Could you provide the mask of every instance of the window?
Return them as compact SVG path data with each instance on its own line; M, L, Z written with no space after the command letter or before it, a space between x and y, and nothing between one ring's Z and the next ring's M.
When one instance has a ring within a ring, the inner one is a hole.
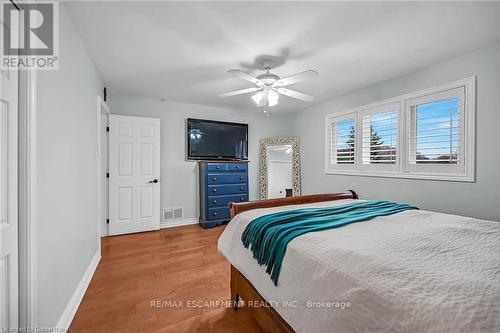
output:
M362 124L362 144L361 159L362 163L361 170L378 170L382 171L395 170L399 164L398 147L398 134L399 104L393 104L380 107L371 108L359 112Z
M329 123L330 135L330 149L329 154L330 164L343 165L355 165L355 159L354 153L355 149L355 118L353 117L334 119Z
M428 90L417 92L344 112L339 115L327 115L327 155L324 172L331 173L394 177L470 181L474 181L474 164L475 78L473 77Z
M409 100L408 103L409 115L408 158L410 171L421 172L462 173L464 168L463 144L465 140L464 135L464 87L452 89L445 92L432 94Z

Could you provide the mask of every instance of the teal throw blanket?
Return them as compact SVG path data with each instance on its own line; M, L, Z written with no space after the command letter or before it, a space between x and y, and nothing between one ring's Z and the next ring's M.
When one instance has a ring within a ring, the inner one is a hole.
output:
M395 214L406 210L419 209L407 204L400 204L388 201L362 201L337 206L322 208L307 208L273 213L256 218L247 225L242 235L243 245L247 248L251 247L254 257L259 264L267 266L266 272L270 275L273 282L277 285L280 272L287 245L291 240L306 233L339 227L356 222L366 221L379 216L385 216Z

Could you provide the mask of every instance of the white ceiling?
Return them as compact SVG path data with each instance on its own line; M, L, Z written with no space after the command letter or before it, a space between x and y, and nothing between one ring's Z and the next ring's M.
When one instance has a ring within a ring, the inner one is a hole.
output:
M255 60L262 55L282 56L286 62L272 71L283 77L309 69L319 71L320 78L296 84L290 88L314 95L318 103L392 77L398 76L487 45L500 38L500 4L491 2L482 3L464 2L239 2L147 2L113 1L109 2L70 2L65 4L95 63L110 91L142 95L182 102L238 109L254 107L249 95L224 98L216 97L217 93L249 87L253 85L226 72L230 68L241 68L255 76L262 72L255 69ZM282 96L273 112L289 112L305 108L311 104Z

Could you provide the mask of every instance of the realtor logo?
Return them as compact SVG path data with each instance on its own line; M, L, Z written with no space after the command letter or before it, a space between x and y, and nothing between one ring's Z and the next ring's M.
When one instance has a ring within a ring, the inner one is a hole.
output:
M0 63L0 67L4 69L12 68L25 69L57 69L58 33L58 2L37 1L23 3L17 6L9 2L2 2L2 13L1 18L3 22L2 29L2 58Z

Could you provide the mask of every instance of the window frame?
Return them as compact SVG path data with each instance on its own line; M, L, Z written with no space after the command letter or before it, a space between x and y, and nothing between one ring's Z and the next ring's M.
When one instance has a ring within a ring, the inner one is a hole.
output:
M460 115L458 120L460 129L465 128L465 92L463 87L456 88L437 93L430 94L407 100L406 108L408 123L408 139L410 136L410 132L414 130L414 126L410 120L411 119L412 107L422 104L429 103L443 99L459 96L459 105ZM431 174L435 173L444 174L450 174L455 175L464 173L465 163L460 163L452 165L446 164L432 164L428 165L422 164L417 164L407 163L407 172L414 174ZM461 130L459 133L460 146L459 153L459 159L465 161L465 149L464 145L465 141L465 130ZM412 147L407 142L407 158L410 160L411 151Z
M356 151L358 144L358 134L357 132L358 120L356 116L350 112L331 115L331 117L327 117L326 126L326 137L327 143L325 146L325 168L334 165L336 170L343 171L351 172L357 169L358 159L357 161ZM347 163L343 164L334 164L330 163L331 159L331 154L330 156L331 148L331 140L332 126L333 124L343 120L351 119L352 117L355 123L354 148L354 163L352 164Z
M435 180L469 182L475 182L475 145L476 137L475 133L476 109L476 77L473 76L445 84L376 102L336 113L327 114L325 118L325 151L324 160L325 174L330 174L364 176ZM462 108L460 118L461 131L460 136L460 151L462 164L458 165L411 165L409 160L409 139L411 126L410 121L411 108L416 102L437 100L437 96L446 96L458 89L462 89L464 99L460 101ZM359 134L362 129L362 116L382 109L392 105L398 105L398 122L397 163L387 168L371 164L362 165L362 142L363 136ZM330 137L329 127L333 121L345 119L355 117L355 162L351 168L338 167L338 164L330 164Z

